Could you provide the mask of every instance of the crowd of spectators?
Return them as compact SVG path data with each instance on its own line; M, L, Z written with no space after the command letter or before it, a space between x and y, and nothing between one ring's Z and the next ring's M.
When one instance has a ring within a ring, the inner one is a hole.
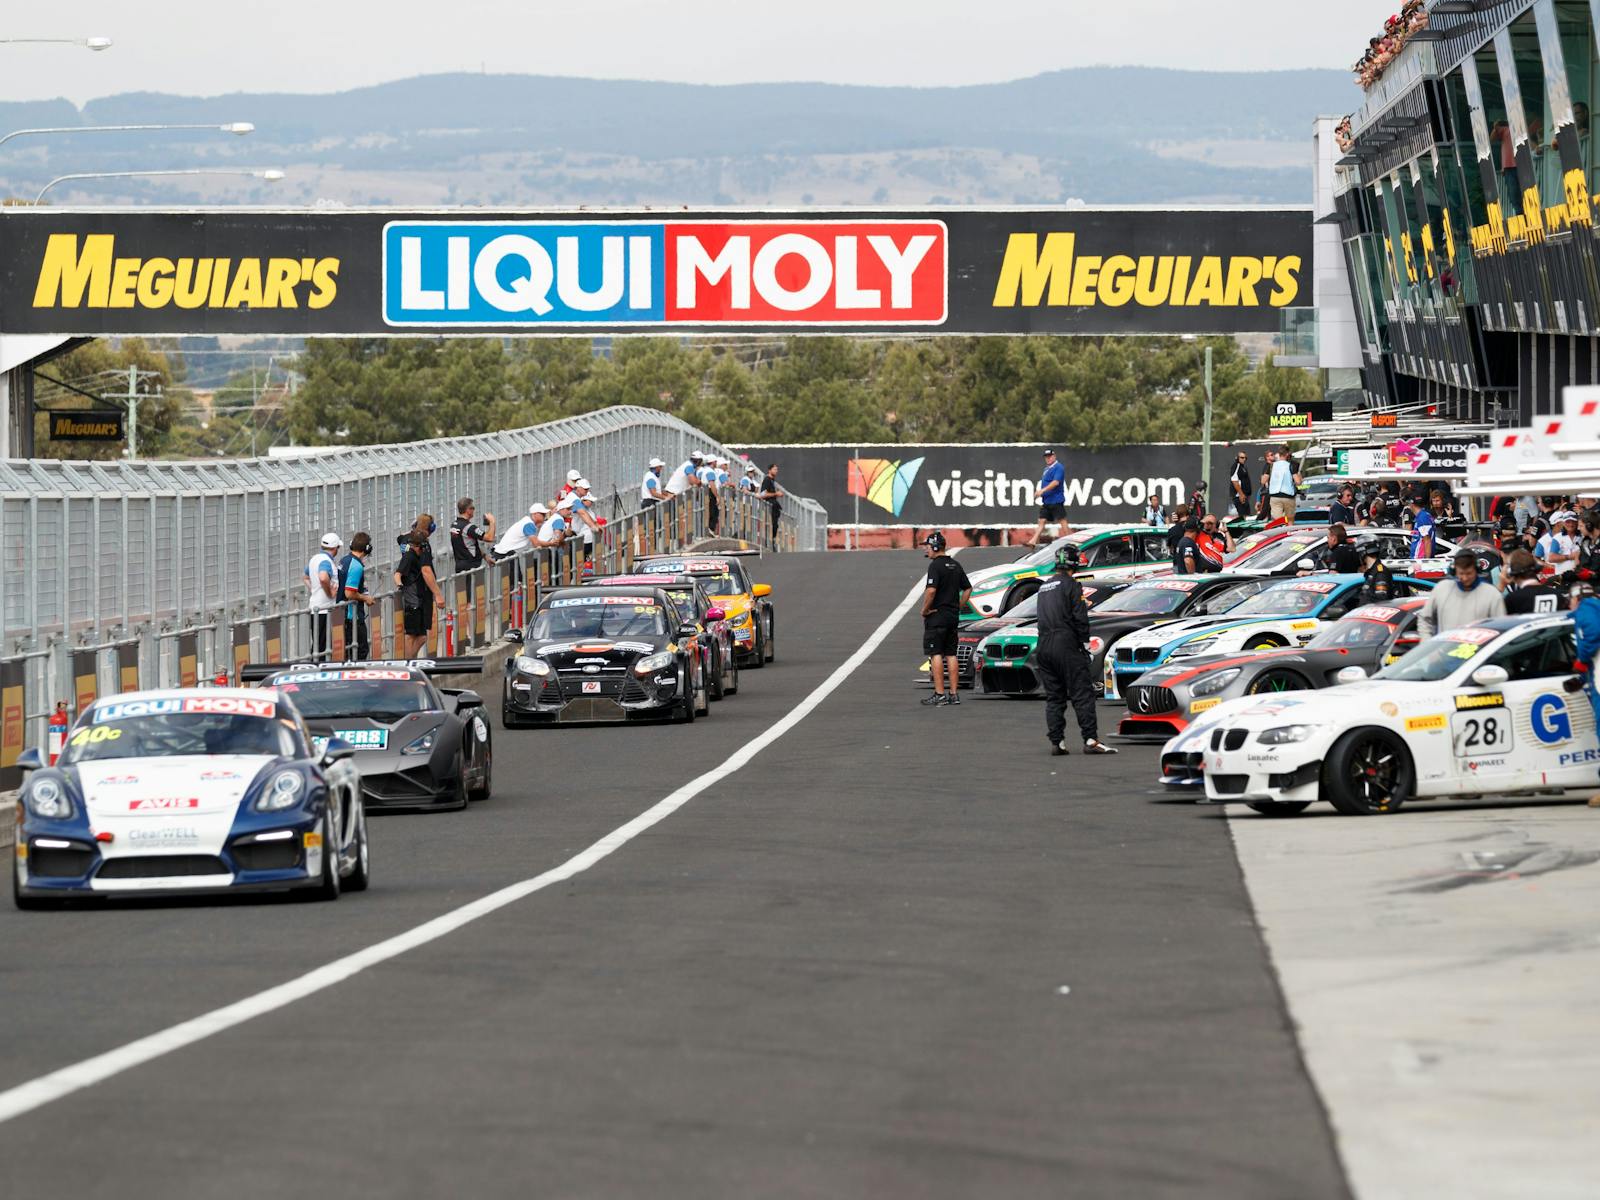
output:
M480 523L474 498L461 497L450 533L453 570L460 575L504 560L519 572L518 555L570 546L580 554L584 573L593 573L596 547L607 524L591 483L578 468L571 468L554 494L529 505L526 514L502 530L492 512L485 512ZM347 553L339 533L325 533L304 570L314 656L326 660L332 653L332 620L343 615L345 658L355 662L371 656L367 611L375 601L368 562L374 543L364 530L353 536ZM775 545L781 520L783 490L777 481L778 466L771 463L764 474L752 463L695 450L670 474L664 459L650 458L639 491L639 509L648 510L692 494L704 497L709 532L720 533L724 498L729 491L743 491L769 506L771 536ZM446 602L435 566L431 539L439 528L433 514L421 512L407 531L396 538L397 562L392 574L400 622L398 651L405 659L417 656L432 635Z
M1407 0L1400 12L1387 18L1381 34L1370 39L1367 49L1352 69L1360 86L1366 91L1375 85L1409 40L1428 25L1428 14L1423 0Z

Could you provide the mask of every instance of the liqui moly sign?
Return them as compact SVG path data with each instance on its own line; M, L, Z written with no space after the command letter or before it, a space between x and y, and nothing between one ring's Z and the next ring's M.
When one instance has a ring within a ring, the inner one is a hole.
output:
M394 221L383 229L383 320L392 327L762 326L939 325L948 319L948 233L943 220L700 221L636 220L592 222L563 220L498 222Z

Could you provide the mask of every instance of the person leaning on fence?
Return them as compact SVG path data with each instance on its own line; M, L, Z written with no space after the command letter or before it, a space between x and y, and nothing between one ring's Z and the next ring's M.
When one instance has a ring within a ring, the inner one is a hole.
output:
M764 501L769 505L771 526L771 540L776 548L782 513L781 501L784 493L777 479L779 469L777 463L770 463L756 498Z
M704 458L698 450L690 453L686 461L673 471L667 481L665 489L669 496L680 496L691 488L700 486L699 472Z
M663 490L660 473L666 466L665 462L658 457L651 457L640 488L640 510L646 510L654 507L667 498L668 494Z
M585 477L574 482L571 511L573 529L582 535L584 561L588 564L593 564L596 538L601 525L595 511L599 504L593 496L590 482Z
M458 514L450 530L454 572L459 573L475 570L486 563L485 544L492 548L496 540L496 523L493 513L486 513L482 527L475 522L476 509L472 497L459 499L457 504Z
M372 542L369 534L363 530L352 537L347 554L339 560L338 594L346 601L344 608L344 630L345 656L347 661L365 661L371 656L368 614L367 610L376 600L367 590L366 561L371 554Z
M744 468L742 476L739 481L738 485L741 490L753 493L759 491L760 472L754 463L746 462Z
M397 543L416 556L417 564L416 574L421 585L418 594L420 633L412 633L412 609L407 609L405 631L411 644L403 657L414 657L433 629L435 610L444 606L444 599L437 582L430 537L436 530L436 524L431 514L421 513L411 531L397 539ZM401 585L400 572L397 567L396 584Z
M310 612L313 653L317 661L327 661L331 647L330 614L339 601L338 583L339 569L334 557L343 545L339 534L328 532L323 535L318 551L311 556L304 573L308 590L308 605Z

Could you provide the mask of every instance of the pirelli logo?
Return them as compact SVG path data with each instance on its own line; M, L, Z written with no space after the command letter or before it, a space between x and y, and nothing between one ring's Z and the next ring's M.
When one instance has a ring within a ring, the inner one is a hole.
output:
M1293 305L1301 290L1302 258L1298 255L1268 256L1081 254L1074 232L1051 232L1041 239L1037 233L1012 233L1008 240L992 303L993 307L1192 307L1225 308L1282 307Z
M1455 700L1455 707L1457 711L1499 707L1503 707L1505 703L1504 694L1497 692L1489 693L1456 695Z

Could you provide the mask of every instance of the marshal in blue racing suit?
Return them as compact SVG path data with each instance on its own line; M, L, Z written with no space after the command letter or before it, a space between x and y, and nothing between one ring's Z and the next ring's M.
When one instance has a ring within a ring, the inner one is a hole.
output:
M1600 598L1591 596L1584 599L1575 609L1577 667L1584 675L1586 692L1596 717L1597 732L1600 732L1600 697L1596 697L1595 658L1600 649Z

